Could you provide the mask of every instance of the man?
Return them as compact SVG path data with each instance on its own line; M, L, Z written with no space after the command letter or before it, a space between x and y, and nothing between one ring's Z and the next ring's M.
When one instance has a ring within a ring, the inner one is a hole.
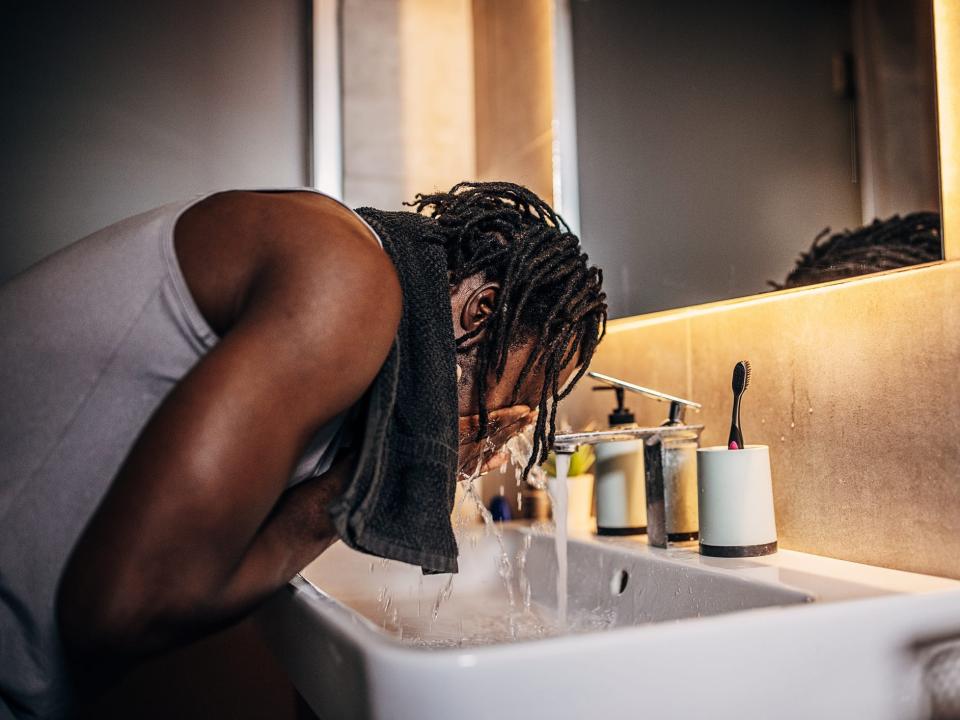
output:
M584 371L604 329L606 312L599 269L589 267L577 239L537 195L510 183L460 183L449 192L417 197L416 212L353 211L316 192L224 192L158 209L99 231L39 264L0 289L0 404L0 442L8 458L0 472L0 714L53 717L69 712L74 692L92 687L143 657L186 643L242 618L339 537L360 550L421 565L429 573L456 570L456 547L449 520L455 478L496 462L495 449L535 417L533 465L544 458L554 429L555 405Z

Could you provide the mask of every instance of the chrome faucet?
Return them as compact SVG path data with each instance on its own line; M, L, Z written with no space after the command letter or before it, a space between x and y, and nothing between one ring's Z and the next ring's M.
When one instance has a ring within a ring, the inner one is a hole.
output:
M668 420L665 424L675 425L683 422L686 408L691 407L697 410L702 409L702 405L696 402L651 389L596 372L591 371L587 374L593 378L615 388L622 388L661 402L670 402L670 408Z
M664 472L664 440L681 439L695 440L697 444L705 426L684 424L683 420L686 407L701 408L699 403L663 393L598 373L590 372L590 376L607 384L644 395L660 401L671 402L668 420L663 425L655 427L632 427L602 431L557 434L554 438L552 450L559 455L575 453L579 446L642 439L644 443L645 485L647 512L647 528L648 544L666 549L669 539L667 524L668 511L666 499Z

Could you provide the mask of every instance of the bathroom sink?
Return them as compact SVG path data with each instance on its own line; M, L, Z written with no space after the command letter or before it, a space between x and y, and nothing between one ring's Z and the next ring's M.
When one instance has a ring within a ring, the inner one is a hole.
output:
M694 543L662 550L648 547L642 539L601 539L586 535L569 539L568 632L558 633L555 541L546 531L519 524L506 524L501 542L481 528L462 534L459 575L422 576L418 568L372 558L338 544L315 561L268 603L259 616L265 635L303 697L320 718L587 718L615 715L666 717L850 717L895 718L927 717L928 701L921 670L927 646L960 637L960 582L784 551L766 558L720 559L700 557Z

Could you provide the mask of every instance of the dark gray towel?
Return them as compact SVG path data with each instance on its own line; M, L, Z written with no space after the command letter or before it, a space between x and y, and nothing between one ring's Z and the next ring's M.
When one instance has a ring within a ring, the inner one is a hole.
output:
M450 518L455 496L458 449L458 410L455 369L455 346L450 305L446 251L434 229L434 221L412 212L386 212L362 207L356 211L374 228L397 269L403 294L403 311L393 348L367 394L367 413L365 431L355 473L345 492L329 509L339 536L352 548L384 557L422 566L425 573L457 572L458 550Z

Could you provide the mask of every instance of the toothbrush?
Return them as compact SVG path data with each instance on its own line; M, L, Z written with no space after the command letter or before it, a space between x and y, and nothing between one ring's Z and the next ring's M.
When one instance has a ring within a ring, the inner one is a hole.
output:
M749 385L750 377L750 363L746 361L739 361L733 371L732 383L733 397L734 397L731 424L728 442L728 449L741 449L745 448L740 424L740 404L742 396Z

